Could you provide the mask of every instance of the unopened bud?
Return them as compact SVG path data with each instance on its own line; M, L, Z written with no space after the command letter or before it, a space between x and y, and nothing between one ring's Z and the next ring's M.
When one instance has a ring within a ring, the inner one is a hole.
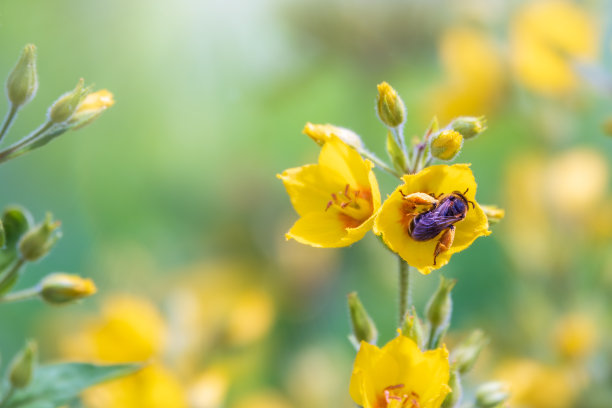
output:
M419 318L413 305L411 312L407 312L404 321L403 325L402 330L403 335L410 338L421 348L422 348L424 344L425 334L425 330L422 322Z
M488 205L480 205L487 218L490 225L496 224L504 218L505 214L505 210L500 208L496 206Z
M492 408L501 407L503 403L509 399L510 393L507 384L500 382L489 382L479 386L476 392L476 407L481 408Z
M390 130L388 131L386 144L386 148L389 156L396 170L397 170L402 174L406 172L406 157L403 150L399 145L396 139Z
M358 297L356 292L348 293L348 303L352 330L352 334L356 344L357 345L364 341L371 344L376 344L378 333L374 323L368 314Z
M9 369L9 379L11 386L18 389L26 387L31 381L33 375L36 357L36 352L37 350L36 343L32 341L28 341L25 348L18 353L13 360Z
M99 117L105 110L114 104L113 94L107 90L104 89L88 94L80 104L72 116L68 119L68 124L72 125L72 129L77 129L89 124Z
M60 304L67 303L87 297L95 294L97 290L94 282L90 279L85 279L75 275L60 273L55 273L47 276L40 282L40 295L42 299L51 304Z
M452 312L452 302L450 293L457 281L453 279L447 279L443 276L440 276L440 284L437 290L427 304L426 315L429 322L433 328L445 328L449 323Z
M447 161L455 158L459 153L463 144L463 136L459 132L452 130L444 130L433 135L430 142L430 150L432 156L438 159Z
M487 129L485 116L479 117L460 117L455 119L451 122L450 127L454 130L460 133L465 139L469 139L474 137L483 132Z
M329 124L313 124L308 122L303 129L303 133L310 137L314 141L321 146L335 135L348 145L358 150L363 148L363 143L360 137L356 133L351 130Z
M7 94L10 101L14 107L20 107L26 104L34 98L38 87L38 80L36 68L36 46L29 44L25 46L17 63L7 78L6 87Z
M481 330L475 330L472 334L457 347L454 353L454 362L459 372L463 374L469 371L473 366L477 360L479 355L483 348L487 345L489 340Z
M448 386L451 388L451 392L447 395L440 408L452 408L457 407L461 400L462 394L462 387L460 375L456 370L451 370L448 382Z
M69 120L83 101L89 90L88 88L84 88L84 80L80 79L75 88L71 91L64 94L53 103L48 112L48 118L51 123L63 123Z
M404 103L395 90L386 82L377 85L378 92L376 104L378 116L383 123L389 127L394 128L399 126L405 122L405 111L406 109Z
M30 261L35 261L45 256L60 237L61 235L59 230L58 230L61 224L59 221L53 221L51 214L47 214L45 220L40 224L27 231L21 239L19 243L19 250L23 259Z

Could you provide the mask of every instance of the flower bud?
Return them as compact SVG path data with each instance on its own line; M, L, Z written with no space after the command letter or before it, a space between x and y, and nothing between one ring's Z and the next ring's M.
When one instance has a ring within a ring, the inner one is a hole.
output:
M447 395L440 408L453 408L458 406L461 400L462 394L462 388L460 374L455 370L451 370L448 382L448 386L451 388L451 392Z
M107 90L103 89L89 94L84 98L72 116L68 119L68 124L72 126L72 129L77 129L89 124L99 117L106 109L114 105L113 94Z
M64 94L53 103L48 112L48 118L51 123L64 123L70 119L84 99L89 90L88 88L83 88L84 80L80 79L75 88L71 91Z
M386 145L387 151L390 158L396 170L397 170L401 173L406 173L406 157L403 151L397 142L391 131L388 131Z
M459 153L463 144L463 136L459 132L452 130L444 130L432 136L430 143L430 147L432 156L438 159L448 161L454 159Z
M97 290L94 282L90 279L85 279L75 275L60 273L55 273L47 276L40 282L40 295L42 299L51 304L60 304L67 303L87 297L95 294Z
M449 323L452 312L452 302L450 293L457 281L453 279L447 279L440 275L440 284L437 290L427 304L426 313L427 318L433 329L434 328L445 328Z
M403 325L402 330L403 335L410 338L421 348L422 348L424 344L425 334L425 330L422 322L419 318L413 305L411 311L407 312L404 321Z
M314 141L321 146L333 136L337 136L345 143L351 147L358 150L363 148L363 143L360 137L354 132L348 129L328 124L313 124L308 122L303 129L303 133L310 137Z
M6 87L8 98L14 107L20 107L31 101L35 96L38 86L38 80L36 68L36 46L29 44L25 46L17 63L7 78Z
M490 225L496 224L504 218L505 214L505 210L497 207L498 206L486 205L480 205L487 218Z
M368 314L358 297L356 292L348 293L348 303L352 330L353 340L355 341L355 345L359 345L362 340L371 344L376 344L378 333L374 323Z
M58 221L53 222L51 214L48 213L45 219L45 221L26 232L19 242L19 250L23 259L30 261L35 261L45 256L60 237L61 235L58 229L62 223Z
M457 347L454 353L454 363L456 366L458 371L463 374L471 370L483 348L487 345L489 340L481 330L475 330L470 336Z
M377 85L378 93L376 102L377 112L380 119L383 123L389 127L396 128L405 122L405 106L402 100L394 89L387 82L383 82Z
M11 364L8 371L9 373L9 380L12 387L19 389L26 387L31 381L33 374L35 363L37 347L35 342L31 341L28 341L25 348L16 355Z
M455 119L451 122L450 127L454 130L458 132L466 139L470 139L485 131L487 129L485 116L479 117L460 117Z
M501 407L503 403L509 399L510 393L507 384L500 382L490 382L480 385L476 391L476 408L492 408Z

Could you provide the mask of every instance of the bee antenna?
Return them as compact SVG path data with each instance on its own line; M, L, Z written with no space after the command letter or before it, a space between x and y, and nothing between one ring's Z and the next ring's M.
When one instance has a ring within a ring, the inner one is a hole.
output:
M462 194L465 195L469 190L469 186Z

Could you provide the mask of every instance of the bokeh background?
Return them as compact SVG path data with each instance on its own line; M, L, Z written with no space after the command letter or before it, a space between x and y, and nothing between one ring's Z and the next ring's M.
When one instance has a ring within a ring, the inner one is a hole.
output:
M355 351L347 339L349 328L345 294L356 289L377 324L383 343L394 336L396 312L396 260L371 234L349 249L316 251L282 238L296 217L276 173L317 159L318 147L300 132L306 122L335 124L356 130L371 149L383 156L385 131L374 115L375 84L388 80L408 105L407 135L421 135L434 114L444 124L457 115L488 115L489 130L465 145L459 161L470 162L479 184L478 201L506 208L507 216L490 237L479 240L439 272L416 280L415 302L421 310L437 283L437 273L457 278L451 344L479 326L492 340L465 386L469 397L474 385L488 379L509 379L515 388L515 407L608 407L612 402L612 352L610 344L612 273L612 196L609 176L612 153L612 9L606 0L574 1L431 0L427 1L133 0L81 1L5 0L0 3L0 75L7 75L25 43L37 44L40 85L37 98L22 112L9 135L13 140L39 126L50 103L81 79L114 92L116 104L96 122L0 169L0 205L20 203L41 220L47 210L61 220L64 236L51 255L28 269L20 286L35 284L45 272L68 271L94 278L100 294L79 304L52 309L38 302L2 305L0 347L5 363L27 338L38 338L43 360L152 361L149 367L136 377L99 387L84 396L85 407L229 407L250 408L351 407L347 389ZM396 181L381 172L378 178L384 194L391 191Z

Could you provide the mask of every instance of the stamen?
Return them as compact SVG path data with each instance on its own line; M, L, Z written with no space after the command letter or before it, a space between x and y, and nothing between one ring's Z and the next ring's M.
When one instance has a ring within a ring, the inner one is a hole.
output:
M326 211L333 205L333 201L331 199L327 204L325 210Z
M386 387L385 390L389 390L400 389L404 387L404 384L396 384L398 385L394 385Z
M351 199L349 195L348 196L349 190L349 184L346 184L344 192L344 196L350 200Z

